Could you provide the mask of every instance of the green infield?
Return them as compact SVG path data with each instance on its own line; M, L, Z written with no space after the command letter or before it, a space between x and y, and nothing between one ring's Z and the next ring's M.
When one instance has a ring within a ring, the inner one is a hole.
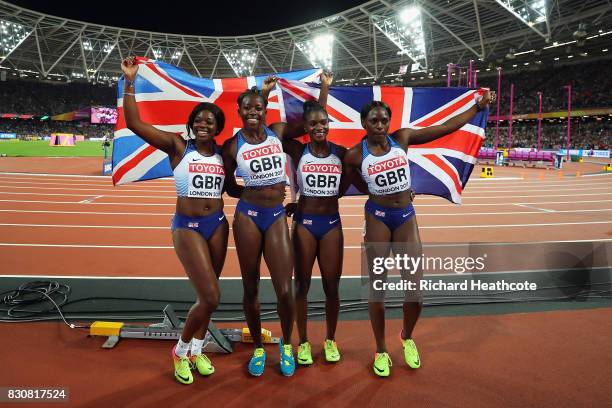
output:
M104 152L102 145L102 141L84 141L78 142L73 146L49 146L49 141L32 141L0 140L0 155L32 157L55 157L59 156L66 157L104 157ZM112 150L109 147L109 158Z

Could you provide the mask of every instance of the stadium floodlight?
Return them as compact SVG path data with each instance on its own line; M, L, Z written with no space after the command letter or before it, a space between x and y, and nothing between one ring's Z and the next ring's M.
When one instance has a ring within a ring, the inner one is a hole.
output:
M32 32L32 28L5 20L0 19L0 62L5 58L19 46Z
M253 49L234 49L223 51L223 55L235 73L237 77L251 76L255 67L258 51Z
M530 27L541 36L546 37L541 31L544 31L549 33L547 13L547 4L546 0L494 0L500 5L507 10L524 23Z
M103 40L92 38L83 38L82 43L83 49L86 55L86 58L90 59L95 60L103 58L108 54L113 51L115 47L114 43Z
M315 68L324 68L330 70L332 69L332 61L334 38L333 34L326 33L328 34L320 34L309 40L296 42L296 45L300 51L304 54Z
M390 17L372 16L375 27L379 30L392 42L400 49L397 55L405 55L419 65L418 71L427 71L427 60L425 38L422 22L422 16L421 9L417 6L410 6L403 9L395 16Z
M155 60L161 61L177 65L183 54L183 50L178 48L170 47L157 46L151 49L151 50Z

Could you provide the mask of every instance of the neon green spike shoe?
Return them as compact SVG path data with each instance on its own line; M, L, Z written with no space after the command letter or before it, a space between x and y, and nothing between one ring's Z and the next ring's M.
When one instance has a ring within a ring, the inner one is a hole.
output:
M175 377L177 381L183 384L187 385L193 383L193 376L191 370L191 366L190 361L188 357L180 357L175 354L176 345L172 350L172 355L174 363L175 373Z
M385 353L376 353L373 368L375 374L382 377L388 377L390 374L390 367L392 366L392 362L388 353L384 352Z
M197 369L200 374L204 376L208 376L214 373L215 369L210 360L207 356L203 354L197 355L192 355L190 359L193 368Z
M298 348L297 356L298 364L303 365L309 365L313 364L313 361L311 351L311 346L309 342L304 342L299 345Z
M336 343L334 340L326 339L324 345L325 358L327 362L336 362L340 361L341 356Z
M418 351L415 342L411 339L401 339L402 345L403 347L405 360L408 366L415 369L420 367L420 359Z

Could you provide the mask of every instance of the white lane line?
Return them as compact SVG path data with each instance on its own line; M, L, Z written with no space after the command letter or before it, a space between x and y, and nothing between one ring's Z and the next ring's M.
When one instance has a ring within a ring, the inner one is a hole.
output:
M40 185L28 186L20 186L0 185L0 188L22 189L47 190L68 190L69 192L80 191L88 191L92 192L96 191L109 192L135 192L170 193L167 197L176 197L176 194L171 194L176 191L171 189L165 190L155 190L135 189L113 188L112 186L108 186L111 188L72 188L71 186L57 187L40 187Z
M85 248L108 249L174 249L174 246L142 246L128 245L124 246L118 245L94 245L72 244L44 244L22 243L0 243L0 248L1 246L10 247L41 247L64 248ZM361 249L361 246L344 246L344 249ZM231 250L236 250L235 246L228 246L227 248Z
M72 275L0 275L0 278L22 278L43 280L56 279L72 279L95 280L184 280L188 280L188 277L184 276L171 277L165 276L158 277L144 276L94 276ZM507 274L511 273L516 274L561 272L574 270L581 271L586 268L576 267L578 268L550 269L527 270L511 271L498 271L474 273L470 275L453 273L433 273L424 275L427 277L457 276L468 276L472 278L482 275ZM361 279L363 275L352 275L344 272L340 279ZM243 279L240 276L236 277L222 276L218 279L231 281ZM590 267L591 270L609 270L610 266L603 266L601 267ZM259 278L262 280L270 280L271 276L263 275ZM313 275L311 279L321 279L322 277Z
M109 249L174 249L173 246L131 246L109 245L87 245L65 244L43 244L21 243L0 243L0 247L38 247L71 248L86 248ZM602 242L610 242L612 239L603 238L603 239L596 238L596 239L573 240L561 241L547 241L525 242L495 243L479 243L476 245L522 245L535 244L558 243L566 243L589 242L595 243ZM357 246L345 246L344 249L361 249L361 245ZM228 249L236 250L234 246L228 246ZM468 246L472 244L467 243L465 244L458 244L463 246ZM451 246L459 246L456 244L448 244ZM18 277L27 275L14 275ZM13 276L11 275L0 275L1 276ZM429 245L425 244L425 246L435 246L433 245ZM444 243L441 244L436 246L444 245Z
M454 225L424 226L420 226L419 229L460 229L497 228L535 227L548 226L581 225L604 224L612 224L612 221L584 221L580 222L537 223L507 224L488 224ZM169 226L140 226L108 225L82 225L60 224L34 224L12 223L0 223L0 226L15 227L29 227L58 228L109 229L151 229L164 230L169 229ZM363 230L363 227L343 227L343 230Z
M498 181L517 180L524 180L524 177L495 177L491 178L475 178L469 181L487 182Z
M608 176L612 175L612 173L600 173L596 174L586 174L582 176L584 177L595 177Z
M99 198L105 197L102 195L97 195L99 196L91 197L93 198L83 200L79 202L79 204L83 204L90 203Z
M74 196L78 197L87 196L91 196L91 194L84 193L80 194L64 193L51 193L29 192L14 192L0 191L0 194L9 195L25 195L48 196ZM150 198L175 200L177 195L163 195L165 196L157 195L159 196L151 195L128 195L110 194L105 195L110 198ZM89 189L82 189L83 192L90 191L102 191L113 192L109 190Z
M439 217L456 216L509 215L540 214L544 211L550 213L579 213L602 212L612 211L612 208L594 209L562 210L546 210L519 204L514 204L522 207L538 209L540 211L519 211L497 212L469 212L447 213L423 213L417 212L418 217L431 216ZM171 216L175 214L171 212L165 213L150 213L128 212L106 212L84 211L63 211L41 210L2 209L0 209L0 213L31 213L52 214L56 215L69 214L98 215L111 215L115 216L119 215L154 216ZM341 214L341 217L363 217L363 214ZM232 217L235 215L227 212L226 217Z
M546 209L541 208L525 204L514 204L514 205L526 208L535 209L544 212L553 213L551 212L556 212L556 210L552 210Z
M114 186L108 183L82 183L74 182L68 183L64 180L58 180L58 182L49 181L44 178L42 182L37 179L32 179L32 181L16 181L10 178L4 178L0 177L0 181L12 184L8 187L18 187L12 185L35 185L33 186L47 185L68 188L75 186L98 187L108 187L111 189L119 190L128 187L138 187L157 186L150 184L140 184L124 185ZM160 188L164 187L164 191L172 191L173 184L164 183L163 185L159 185Z
M511 195L506 197L494 196L464 196L463 199L493 199L530 198L566 197L577 197L576 193L572 194L556 194L534 195ZM76 197L90 196L91 194L48 193L26 192L0 192L0 194L13 195L25 195L48 196L78 196ZM175 199L177 196L125 195L108 195L109 198L146 198ZM141 203L99 203L102 204L125 205L169 205L167 204ZM580 193L579 197L590 196L612 195L612 192L600 192L596 193ZM427 197L417 196L415 202L427 199L442 200L438 197ZM342 207L362 207L362 204L342 204ZM473 205L485 205L483 204L470 204ZM471 203L460 204L463 205L467 205ZM226 204L226 206L232 206L234 205Z
M456 205L448 202L441 204L420 204L417 199L415 206L417 209L421 207L435 207L456 208L476 206L512 206L515 204L566 204L589 203L593 203L612 202L612 199L608 200L588 200L566 201L547 201L525 202L515 203L511 202L503 203L464 203L460 205ZM57 204L79 204L79 201L59 201L37 200L20 200L0 199L0 202L15 203ZM115 205L138 206L165 206L174 207L175 203L105 203L107 202L99 203L94 202L87 205ZM341 204L340 208L353 207L362 208L364 205L349 205ZM225 207L234 207L237 205L229 204L225 204Z
M134 189L100 188L74 188L66 186L62 187L41 187L38 185L30 186L18 186L0 185L0 188L19 189L26 189L39 191L42 190L63 190L69 192L55 195L75 195L69 194L77 191L100 192L107 192L109 196L116 197L141 197L164 198L175 198L174 190L156 190ZM549 189L541 188L535 188L532 192L573 192L577 188L569 186L566 188L553 188ZM474 192L475 193L504 193L529 192L523 188L512 190L490 190ZM127 192L170 193L166 195L125 195L113 194ZM602 187L590 187L585 190L589 191L598 190L612 190L612 186L607 184ZM0 194L36 194L34 193L22 193L16 192L0 191ZM466 192L462 198L478 198L470 195L466 188ZM419 197L435 199L439 197L426 197L422 195ZM367 199L367 196L360 196L359 199ZM45 195L53 195L49 193Z
M70 177L79 178L87 178L102 179L106 179L111 180L111 176L91 175L85 175L63 174L59 174L37 173L30 173L8 172L0 172L0 175L22 176L27 177L35 176L38 177L53 177L72 178Z

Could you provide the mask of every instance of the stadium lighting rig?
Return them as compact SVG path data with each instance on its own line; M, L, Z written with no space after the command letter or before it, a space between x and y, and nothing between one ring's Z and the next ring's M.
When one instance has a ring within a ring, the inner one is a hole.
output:
M412 6L402 9L397 15L390 17L372 16L375 27L379 30L392 42L400 49L397 55L405 55L414 61L411 72L423 71L427 71L427 61L425 41L425 37L423 29L421 9L417 6Z
M549 24L547 15L547 4L546 0L494 0L500 5L507 10L541 36L545 38L550 38L550 33Z
M0 62L11 53L32 33L32 28L23 25L0 19Z
M300 51L304 54L315 68L324 68L328 70L332 70L332 64L333 46L335 38L333 34L325 33L327 34L320 34L309 40L296 42L296 45Z
M177 65L181 58L183 54L182 50L177 48L169 47L164 47L158 46L150 49L155 60L157 60Z
M223 51L223 55L232 68L237 77L247 76L251 76L253 72L258 54L257 50L249 49L235 49L233 50Z

